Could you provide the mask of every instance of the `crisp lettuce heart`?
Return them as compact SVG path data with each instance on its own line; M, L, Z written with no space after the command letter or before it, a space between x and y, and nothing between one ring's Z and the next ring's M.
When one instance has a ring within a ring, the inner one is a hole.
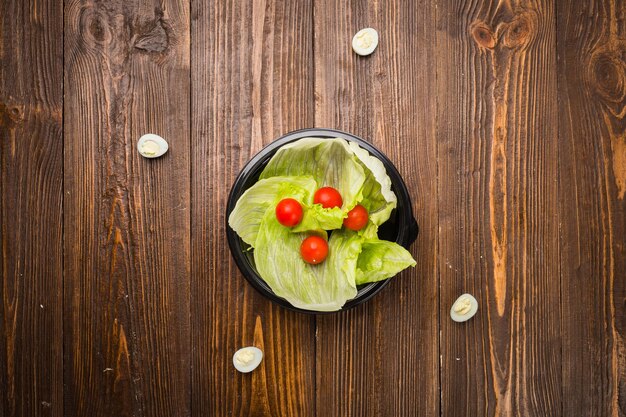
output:
M305 207L302 221L297 225L292 228L292 232L299 232L321 230L332 230L341 228L345 214L343 210L337 207L333 208L324 208L319 204L314 204L311 206Z

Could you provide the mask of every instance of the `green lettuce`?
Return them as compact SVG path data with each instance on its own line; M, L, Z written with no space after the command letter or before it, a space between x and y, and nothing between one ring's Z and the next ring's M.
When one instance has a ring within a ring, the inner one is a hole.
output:
M295 307L317 311L335 311L341 309L347 300L354 298L357 293L355 279L357 260L361 251L361 239L358 234L334 231L329 240L329 255L325 261L317 265L311 265L303 261L300 255L300 243L311 233L295 233L279 224L271 208L266 213L261 223L255 245L254 258L257 270L275 294L285 299Z
M364 149L354 142L350 142L349 147L356 156L358 161L364 168L366 175L362 191L362 198L360 202L367 210L371 220L375 225L380 225L389 219L391 213L397 204L397 198L395 194L391 189L391 179L387 174L383 163L377 158L372 156Z
M340 139L304 138L284 146L277 151L263 171L260 178L268 178L276 176L292 176L311 175L315 179L319 186L330 186L338 190L343 199L343 209L345 213L359 203L367 209L373 223L380 225L386 221L397 204L397 198L391 187L391 179L387 174L383 163L356 143Z
M343 220L346 215L342 209L337 207L333 208L324 208L319 204L313 204L303 208L304 211L302 221L297 225L292 228L292 232L300 232L322 230L332 230L342 228Z
M329 186L338 190L342 197L344 211L351 209L362 199L362 191L366 176L363 166L358 160L345 140L339 139L304 138L281 147L271 159L261 174L260 178L264 179L276 176L297 176L308 175L312 176L320 187Z
M365 239L362 243L362 250L358 258L357 265L356 277L355 281L357 285L380 281L391 277L410 266L415 266L416 262L405 248L396 243L382 240L377 239Z
M274 210L278 201L284 198L293 198L305 205L311 205L317 185L314 179L310 176L295 176L289 177L279 176L260 180L242 194L230 215L228 221L231 228L239 235L242 240L254 248L255 243L262 218L271 206Z

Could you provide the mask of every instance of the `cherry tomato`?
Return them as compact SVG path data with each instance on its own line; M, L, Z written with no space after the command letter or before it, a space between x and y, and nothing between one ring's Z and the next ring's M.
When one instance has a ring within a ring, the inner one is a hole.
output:
M348 212L347 217L343 221L344 226L352 230L356 231L360 230L365 227L368 221L368 213L364 206L358 204L353 209Z
M331 187L322 187L315 192L314 197L314 204L321 204L323 208L328 208L341 207L343 203L342 198L339 192L335 189Z
M287 227L292 227L300 223L302 219L303 215L303 210L301 204L296 200L292 198L285 198L280 201L277 205L275 211L277 220L283 225Z
M328 245L326 241L322 238L318 236L313 235L308 237L302 241L300 248L301 255L304 261L311 264L318 264L324 261L328 254Z

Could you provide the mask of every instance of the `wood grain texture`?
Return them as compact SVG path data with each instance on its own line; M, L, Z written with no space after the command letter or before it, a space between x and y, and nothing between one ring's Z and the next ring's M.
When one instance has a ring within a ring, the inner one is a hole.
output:
M190 163L189 159L190 121L189 3L183 0L149 1L87 1L71 0L65 3L65 104L64 108L65 170L64 216L65 220L64 346L65 366L65 416L182 416L190 414L190 316L189 302L190 280ZM159 134L168 140L171 150L161 158L153 160L141 158L136 149L137 138L148 132Z
M244 164L265 145L287 131L313 126L312 4L308 1L288 1L256 0L249 2L228 1L216 2L192 2L192 103L194 117L192 123L192 347L192 409L195 416L315 416L315 317L290 312L275 305L254 291L239 272L230 255L225 234L225 208L230 187ZM232 366L232 355L238 348L252 345L264 349L264 357L259 369L250 374L240 374Z
M562 106L559 115L559 139L561 243L563 362L563 405L563 415L608 416L626 416L626 108L626 3L618 1L596 1L586 2L564 1L558 3L558 46L559 100Z
M0 416L61 416L63 412L62 379L62 289L63 267L62 232L63 136L62 138L63 9L61 4L45 1L7 1L0 2L0 249L1 256L0 295Z
M551 2L468 1L461 4L440 4L438 11L437 141L438 145L440 278L441 292L441 407L443 415L548 416L559 415L561 406L560 303L557 190L557 125L555 31L555 11ZM454 323L448 315L455 298L466 292L474 294L480 304L477 316L467 323Z
M292 0L210 1L200 0L2 0L0 10L0 416L156 416L626 416L626 5L618 0L563 1ZM375 298L349 312L314 317L281 309L255 292L235 266L226 243L224 216L229 189L243 165L266 144L287 131L313 126L339 128L364 137L391 157L407 183L421 235L411 249L419 265L399 275ZM231 354L247 344L260 347L266 353L260 367L249 375L235 372ZM474 293L480 305L477 317L461 325L448 319L451 303L463 292ZM171 147L164 157L148 161L135 151L138 138L148 132L164 135ZM370 57L358 57L349 47L354 32L372 26L380 33L380 45Z
M434 31L435 6L428 2L383 1L379 2L316 0L314 12L315 32L315 70L316 126L337 128L357 134L370 141L390 157L402 174L413 199L413 210L420 227L420 236L411 249L419 265L399 275L371 301L345 313L317 317L317 415L322 416L396 416L439 415L437 311L438 307L437 262L436 146L434 132L435 102L432 98L435 90ZM374 27L380 34L380 45L370 57L359 57L351 49L351 37L362 27Z

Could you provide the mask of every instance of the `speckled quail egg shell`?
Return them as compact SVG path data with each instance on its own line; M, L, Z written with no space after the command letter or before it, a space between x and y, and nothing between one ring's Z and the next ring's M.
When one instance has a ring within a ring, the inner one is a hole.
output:
M263 352L256 347L244 347L235 352L233 356L233 365L239 372L244 373L248 373L252 371L258 367L262 360L263 356ZM247 349L253 351L254 358L249 364L245 365L240 364L236 359L238 353Z
M478 309L478 303L476 299L470 294L466 293L458 297L456 301L453 304L450 310L450 315L452 319L456 322L464 322L472 318L476 313ZM470 299L470 310L465 314L460 314L454 311L456 306L466 297Z
M147 158L157 158L161 156L167 152L169 148L167 141L158 135L149 133L141 136L137 144L137 149L139 153L143 156ZM149 141L153 142L158 145L158 151L153 154L148 154L144 152L143 147L144 143Z

